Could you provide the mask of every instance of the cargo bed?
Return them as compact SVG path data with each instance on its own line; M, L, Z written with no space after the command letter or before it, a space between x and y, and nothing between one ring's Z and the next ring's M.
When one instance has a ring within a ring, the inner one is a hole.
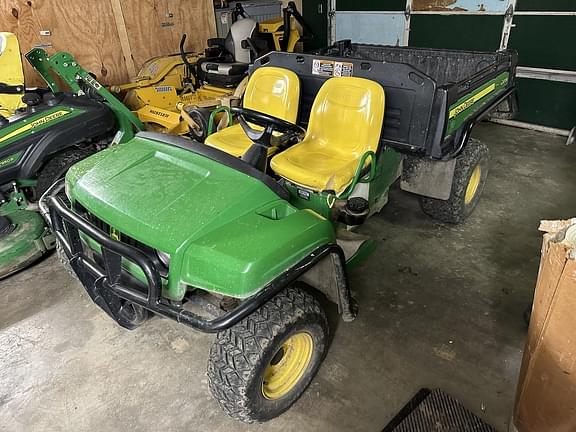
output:
M272 53L257 60L255 67L266 65L284 67L293 70L299 75L302 88L300 121L305 124L314 98L324 81L333 76L354 76L367 78L379 82L385 90L386 98L385 118L382 133L382 144L404 152L444 160L451 159L460 153L465 145L474 124L504 102L510 115L516 110L515 91L515 71L518 57L514 51L486 52L463 51L357 44L345 40L313 53L297 55L292 54Z

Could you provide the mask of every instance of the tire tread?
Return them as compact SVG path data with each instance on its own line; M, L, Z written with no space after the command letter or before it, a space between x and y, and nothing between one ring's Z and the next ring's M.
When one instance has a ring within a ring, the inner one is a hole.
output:
M326 319L324 313L319 304L311 295L298 288L290 287L277 295L239 323L231 328L219 333L210 353L208 364L208 376L209 386L215 398L223 409L229 416L248 423L256 421L247 396L248 384L253 377L252 373L261 359L261 355L273 340L274 336L280 333L295 320L308 314L319 315Z

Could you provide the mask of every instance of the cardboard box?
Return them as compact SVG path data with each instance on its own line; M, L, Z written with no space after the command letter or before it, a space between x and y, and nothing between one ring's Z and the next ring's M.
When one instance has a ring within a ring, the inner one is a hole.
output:
M518 383L516 399L511 430L522 432L576 432L576 219L564 221L543 221L539 229L545 232L543 242L541 260L528 334Z

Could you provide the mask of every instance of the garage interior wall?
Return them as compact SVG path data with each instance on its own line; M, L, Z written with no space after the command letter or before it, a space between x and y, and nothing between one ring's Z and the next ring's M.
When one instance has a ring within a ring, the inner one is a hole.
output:
M519 52L518 87L520 110L516 119L524 122L562 129L571 129L576 123L576 58L572 45L576 37L576 3L572 0L488 0L479 1L472 0L329 0L327 6L333 10L333 20L329 35L331 40L350 39L357 42L428 47L495 51L507 47ZM310 14L317 5L328 0L312 0L309 6Z
M75 0L3 0L0 12L0 30L14 33L19 37L21 51L25 53L35 47L46 48L49 52L64 51L71 52L85 69L96 74L98 79L108 85L126 82L135 75L144 61L154 56L178 53L180 37L184 33L188 34L186 47L188 51L203 50L207 39L215 36L215 20L212 0L98 0L79 2ZM25 72L28 86L42 85L43 82L26 63Z

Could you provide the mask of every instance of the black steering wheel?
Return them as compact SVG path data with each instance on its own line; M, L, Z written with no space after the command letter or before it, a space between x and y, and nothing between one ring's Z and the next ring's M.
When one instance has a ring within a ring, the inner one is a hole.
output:
M267 159L268 150L272 145L273 140L275 141L274 145L281 145L293 141L295 136L306 133L305 129L297 125L276 117L250 109L237 107L232 107L231 111L238 115L238 119L241 126L247 136L253 143L242 157L242 160L259 169L265 172ZM248 122L258 125L264 128L263 130L254 129ZM274 137L273 131L282 132L282 137Z
M241 125L248 137L255 141L262 135L262 131L254 129L247 123L249 121L266 129L270 129L287 134L294 133L301 134L305 134L306 130L300 126L274 116L246 108L238 107L232 107L231 109L232 113L237 114Z

